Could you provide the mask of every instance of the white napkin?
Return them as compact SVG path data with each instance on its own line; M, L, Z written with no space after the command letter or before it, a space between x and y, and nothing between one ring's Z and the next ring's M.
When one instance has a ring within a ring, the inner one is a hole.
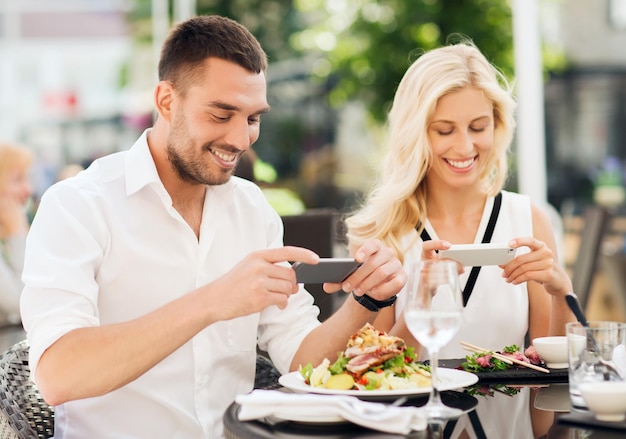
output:
M396 407L387 404L363 401L353 396L289 393L277 390L269 390L255 389L251 393L237 396L236 401L241 407L238 414L239 420L243 421L273 416L283 419L306 419L307 415L317 418L326 417L340 417L355 424L376 430L390 433L407 434L413 431L427 429L427 420L418 407Z

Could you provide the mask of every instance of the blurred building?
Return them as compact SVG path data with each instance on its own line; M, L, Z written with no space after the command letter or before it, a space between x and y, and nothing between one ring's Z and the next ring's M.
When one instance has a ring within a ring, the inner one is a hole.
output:
M126 124L123 115L134 108L125 90L132 53L132 39L126 16L131 6L129 1L113 0L1 0L0 5L0 134L5 139L23 142L35 149L38 155L36 183L40 191L49 185L60 168L67 163L84 163L97 156L128 146L127 139L135 136L133 126Z
M141 130L152 123L151 96L154 79L154 50L152 46L137 47L126 17L135 5L132 0L0 0L0 138L24 142L36 150L38 157L36 181L38 192L46 188L65 164L78 163L85 165L94 158L129 146ZM570 63L567 70L545 79L546 155L549 201L558 208L566 201L585 203L592 199L594 187L607 171L613 172L626 161L626 50L626 0L539 0L543 22L543 41L562 49ZM325 95L331 85L311 82L311 60L273 63L268 73L268 97L274 110L264 118L264 127L257 145L259 155L274 166L304 196L309 207L346 207L372 183L372 169L378 169L382 133L380 127L372 127L359 103L352 103L339 112L329 108Z
M626 0L564 0L556 2L543 0L552 9L546 19L547 29L544 36L546 43L561 45L570 65L565 72L549 77L545 87L546 115L546 145L548 172L548 194L550 202L559 208L565 201L583 205L591 201L596 186L607 182L606 174L618 171L622 177L618 184L624 185L624 165L626 161L626 50Z

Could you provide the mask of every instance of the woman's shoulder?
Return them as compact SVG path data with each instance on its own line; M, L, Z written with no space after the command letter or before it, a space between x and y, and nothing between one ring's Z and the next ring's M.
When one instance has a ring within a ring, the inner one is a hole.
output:
M526 195L514 192L506 191L501 191L502 195L502 209L513 213L520 214L530 215L532 211L532 203L530 197Z
M504 190L500 191L502 192L503 201L506 201L516 203L524 203L529 205L531 204L530 197L527 195L515 192Z
M527 195L506 191L502 191L502 204L500 214L502 221L498 221L498 225L497 230L503 233L507 240L514 236L522 236L532 234L532 205L530 199Z
M509 191L502 190L503 200L503 204L506 202L508 206L512 206L517 209L522 209L530 212L534 218L538 216L543 217L550 218L553 214L557 216L559 215L557 210L547 202L539 203L531 200L531 198L527 195Z

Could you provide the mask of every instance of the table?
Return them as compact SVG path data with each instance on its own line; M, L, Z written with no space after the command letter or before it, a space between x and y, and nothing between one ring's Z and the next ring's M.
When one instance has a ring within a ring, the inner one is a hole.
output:
M227 439L396 439L402 438L423 439L439 439L456 438L462 430L470 432L469 437L507 439L543 438L548 439L606 439L623 438L626 434L626 423L613 424L613 429L601 428L594 426L576 424L579 415L584 418L585 413L572 408L570 404L568 383L517 384L493 383L484 384L480 383L466 390L441 392L445 404L464 409L465 414L457 421L449 422L438 431L437 426L431 426L428 431L416 432L406 436L381 432L363 428L350 423L311 424L276 420L242 422L237 419L238 405L234 402L227 410L224 417L225 435ZM408 400L404 405L420 406L426 403L428 395L419 395Z

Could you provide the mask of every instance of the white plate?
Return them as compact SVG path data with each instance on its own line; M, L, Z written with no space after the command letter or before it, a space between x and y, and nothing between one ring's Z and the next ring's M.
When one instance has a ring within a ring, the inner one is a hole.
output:
M361 399L367 399L374 400L395 398L405 396L425 394L430 394L431 387L425 387L409 389L387 390L336 390L317 387L312 387L305 383L304 379L298 371L280 376L279 383L285 387L295 392L355 396ZM438 388L441 391L458 389L470 386L474 384L478 381L477 375L462 370L443 368L438 368L437 371L440 382Z

